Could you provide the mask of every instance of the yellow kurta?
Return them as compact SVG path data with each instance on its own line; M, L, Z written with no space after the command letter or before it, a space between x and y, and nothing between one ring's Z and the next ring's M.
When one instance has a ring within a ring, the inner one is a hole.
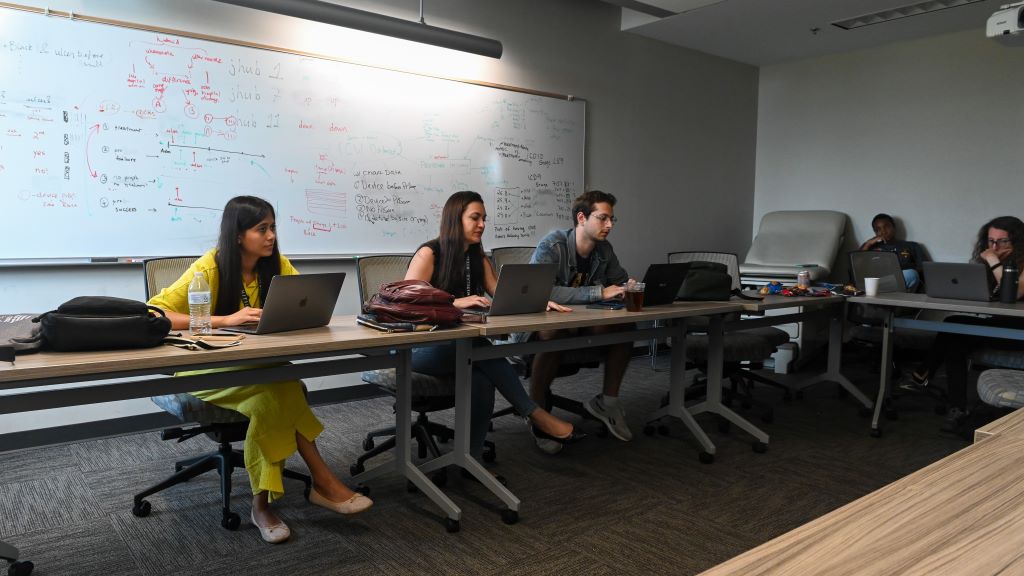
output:
M285 460L296 451L296 432L311 442L324 430L323 426L310 410L300 380L233 387L191 393L196 397L221 407L239 412L249 418L250 422L244 445L245 465L249 475L253 493L267 491L270 502L283 495L283 472ZM211 250L201 257L174 283L149 300L149 304L163 309L188 314L188 286L197 270L202 272L211 288L211 308L216 306L219 285L217 265L214 256L215 250ZM244 287L250 302L256 308L261 306L257 281L253 281ZM232 367L179 373L183 375L189 374L246 370L255 366ZM281 255L281 275L299 274L287 259ZM238 300L241 309L242 303L240 294Z

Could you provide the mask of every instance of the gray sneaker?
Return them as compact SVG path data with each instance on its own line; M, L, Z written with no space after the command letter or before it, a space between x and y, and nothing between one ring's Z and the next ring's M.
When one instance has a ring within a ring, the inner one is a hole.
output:
M553 440L535 437L535 441L538 448L543 452L550 455L555 455L559 453L563 450L564 446L562 443Z
M620 406L613 408L607 407L603 401L603 396L599 394L586 403L585 407L590 414L605 424L610 432L616 437L623 441L630 441L632 438L632 434L626 422L624 412Z

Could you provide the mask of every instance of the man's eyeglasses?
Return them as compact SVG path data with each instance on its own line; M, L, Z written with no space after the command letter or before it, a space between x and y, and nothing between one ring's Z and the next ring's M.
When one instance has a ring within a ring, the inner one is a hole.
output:
M600 213L592 213L591 216L597 219L603 224L609 222L615 223L618 221L617 217L606 214Z
M992 238L988 238L988 246L999 246L1003 247L1008 246L1012 243L1010 238L997 238L999 239Z

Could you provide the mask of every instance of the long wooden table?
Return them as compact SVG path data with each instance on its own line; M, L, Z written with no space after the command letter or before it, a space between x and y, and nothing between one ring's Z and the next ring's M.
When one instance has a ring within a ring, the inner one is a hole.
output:
M384 368L396 368L399 391L396 400L396 455L394 463L374 468L375 475L394 470L411 481L446 514L449 530L457 529L462 511L413 464L411 456L411 347L475 337L479 331L470 326L432 332L382 333L356 324L354 316L339 316L325 327L280 334L246 338L241 346L210 351L190 351L168 346L145 349L68 353L45 352L18 357L15 363L0 365L0 390L8 391L0 397L0 415L5 414L258 383L332 375ZM254 365L250 370L175 377L173 371L235 366L240 364ZM456 435L468 436L468 419L456 422ZM458 408L468 415L468 385L457 400L467 404Z
M904 308L962 313L1024 318L1024 303L1009 304L933 298L923 294L885 293L874 297L862 296L848 298L850 302L880 306L887 311L883 323L882 355L878 393L871 424L872 436L881 436L880 417L883 403L889 397L889 384L892 372L893 330L903 328L1020 340L1024 340L1024 330L978 325L900 317L895 314L897 309Z
M953 575L972 576L1024 574L1024 439L1007 435L997 435L967 448L702 573L703 576L810 575Z

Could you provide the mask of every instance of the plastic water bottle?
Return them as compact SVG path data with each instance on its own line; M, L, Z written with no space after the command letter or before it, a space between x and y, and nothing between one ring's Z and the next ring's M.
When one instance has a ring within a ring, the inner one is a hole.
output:
M1020 272L1015 262L1009 260L1004 264L1000 286L1000 301L1009 304L1015 303L1017 300L1019 277Z
M211 303L211 295L210 288L202 272L197 271L188 287L189 315L189 325L190 333L194 336L212 334Z

